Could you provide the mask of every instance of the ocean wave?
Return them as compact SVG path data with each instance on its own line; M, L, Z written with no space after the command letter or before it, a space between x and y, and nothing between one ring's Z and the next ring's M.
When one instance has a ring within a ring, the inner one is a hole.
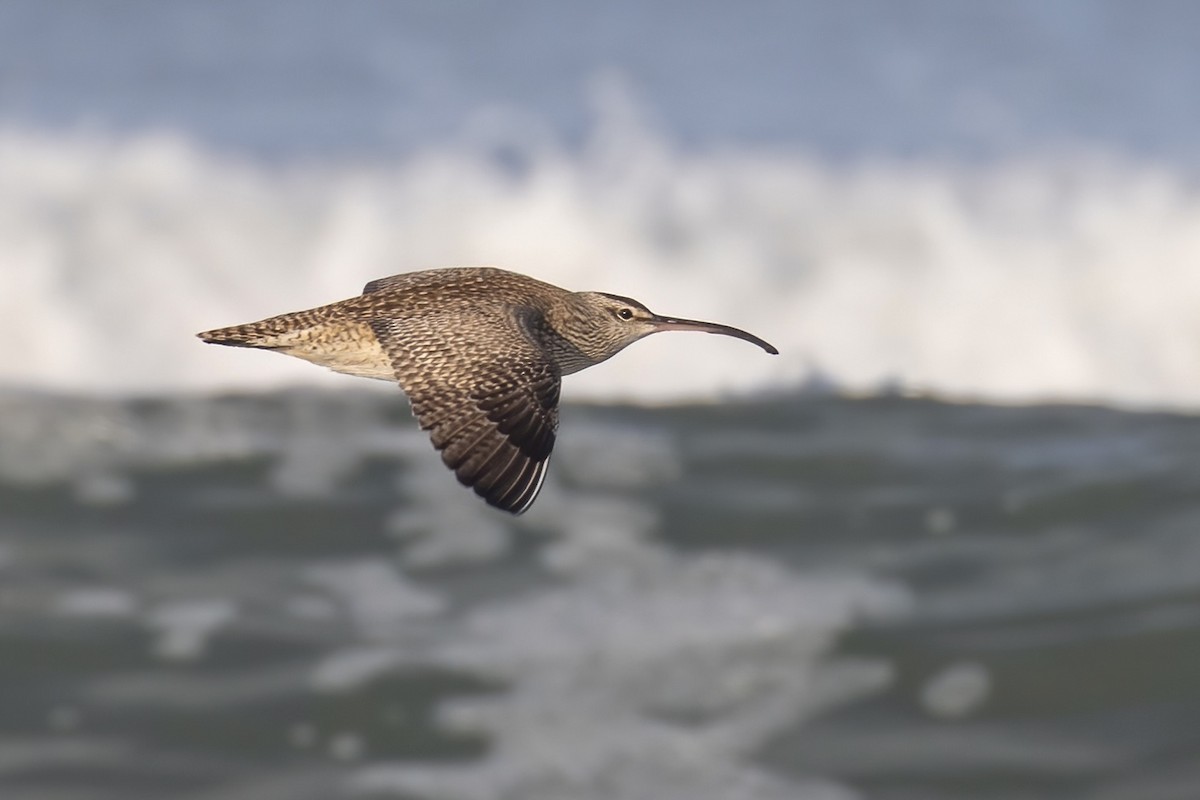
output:
M445 265L491 263L571 288L608 291L636 297L660 313L710 319L746 328L777 345L783 355L773 359L734 339L658 336L568 381L565 398L656 403L789 389L810 381L852 392L899 390L1012 402L1080 400L1132 405L1189 407L1200 402L1200 188L1156 164L1093 155L1037 156L989 164L863 160L837 166L796 150L685 149L620 108L606 112L584 145L572 148L522 130L467 137L387 161L265 164L210 150L173 133L121 137L0 129L0 337L0 382L69 391L127 393L253 389L348 380L290 359L203 346L192 333L349 297L375 276Z

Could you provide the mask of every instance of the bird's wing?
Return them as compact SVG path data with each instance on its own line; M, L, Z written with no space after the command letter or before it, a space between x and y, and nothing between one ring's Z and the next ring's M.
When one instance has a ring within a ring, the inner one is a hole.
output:
M461 483L470 487L491 505L517 515L528 509L540 491L556 436L561 378L558 370L510 319L472 319L468 322L452 315L420 315L413 317L375 320L371 327L391 360L399 383L408 396L421 427L429 431L434 446Z

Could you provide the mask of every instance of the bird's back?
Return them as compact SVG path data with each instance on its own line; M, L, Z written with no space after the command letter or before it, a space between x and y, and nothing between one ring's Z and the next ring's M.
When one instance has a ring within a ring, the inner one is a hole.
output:
M534 307L540 308L560 297L572 294L563 289L527 276L493 267L452 267L396 275L371 281L365 286L362 294L335 304L355 319L395 318L413 314L481 309L492 311L498 308Z
M495 336L494 322L527 309L541 309L570 292L526 276L493 267L456 267L401 274L370 281L360 295L320 307L275 316L260 321L199 333L205 342L278 351L347 374L390 381L396 379L393 360L377 336L378 321L436 318L457 335L443 344L466 343L477 337Z

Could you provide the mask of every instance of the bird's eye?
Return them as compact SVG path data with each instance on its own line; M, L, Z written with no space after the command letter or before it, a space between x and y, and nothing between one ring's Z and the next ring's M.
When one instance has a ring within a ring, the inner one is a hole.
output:
M628 308L622 308L617 312L619 317L624 320L628 320L632 318L634 314L632 310Z

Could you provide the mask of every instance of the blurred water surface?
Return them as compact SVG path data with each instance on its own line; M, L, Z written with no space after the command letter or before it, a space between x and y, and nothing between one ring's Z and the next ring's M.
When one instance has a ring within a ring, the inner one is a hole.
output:
M1012 408L797 396L717 407L569 407L547 490L529 515L502 518L455 485L395 397L309 392L112 402L6 392L0 417L0 653L0 779L8 798L278 797L615 798L1185 798L1198 777L1196 654L1200 623L1200 584L1195 571L1199 430L1194 419L1074 407Z

